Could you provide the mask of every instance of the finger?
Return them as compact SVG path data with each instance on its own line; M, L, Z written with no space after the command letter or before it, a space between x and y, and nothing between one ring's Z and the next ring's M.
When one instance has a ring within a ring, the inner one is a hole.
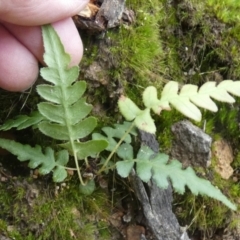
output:
M64 46L66 52L70 54L71 60L70 66L78 65L82 57L83 51L82 41L81 40L78 32L71 18L65 19L52 24L54 28L58 34ZM34 27L18 26L13 24L5 23L4 21L3 25L31 52L32 52L37 59L43 64L43 51L44 53L41 29L39 26Z
M41 25L49 23L58 21L65 18L72 16L76 14L85 7L89 0L41 0L42 1L36 0L7 0L3 1L0 1L0 19L17 25L34 26Z
M0 24L0 37L1 35L0 42L0 87L6 90L13 91L22 91L30 87L36 79L38 75L38 63L36 58L21 44Z

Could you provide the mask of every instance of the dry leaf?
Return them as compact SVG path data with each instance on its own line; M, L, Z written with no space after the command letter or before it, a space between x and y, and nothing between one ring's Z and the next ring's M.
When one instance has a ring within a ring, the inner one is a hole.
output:
M100 8L95 5L91 3L89 3L85 8L78 13L79 16L86 18L90 18L94 17L97 13L99 9Z

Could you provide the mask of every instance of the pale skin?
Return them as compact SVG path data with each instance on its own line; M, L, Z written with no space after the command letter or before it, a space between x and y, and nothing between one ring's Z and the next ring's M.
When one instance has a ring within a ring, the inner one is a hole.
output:
M43 45L40 26L44 24L51 23L60 37L65 49L71 56L71 65L78 65L82 57L83 51L82 42L78 32L71 18L71 17L79 12L85 7L89 0L0 0L0 88L10 91L23 91L31 87L37 78L39 70L39 62L43 64Z

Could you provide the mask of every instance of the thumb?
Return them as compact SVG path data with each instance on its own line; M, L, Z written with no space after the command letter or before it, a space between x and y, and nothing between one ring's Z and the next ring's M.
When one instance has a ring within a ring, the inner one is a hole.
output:
M58 21L65 18L72 16L76 14L83 9L89 0L40 0L42 1L36 0L4 0L0 2L0 21L2 20L14 24L28 26L32 26L41 25Z

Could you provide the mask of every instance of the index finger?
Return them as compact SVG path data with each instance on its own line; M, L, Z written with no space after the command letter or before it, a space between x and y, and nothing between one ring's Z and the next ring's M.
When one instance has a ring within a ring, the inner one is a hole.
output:
M58 21L65 18L72 16L76 14L83 9L89 0L40 0L42 1L36 0L4 0L0 2L0 20L19 25L30 26L36 26Z

